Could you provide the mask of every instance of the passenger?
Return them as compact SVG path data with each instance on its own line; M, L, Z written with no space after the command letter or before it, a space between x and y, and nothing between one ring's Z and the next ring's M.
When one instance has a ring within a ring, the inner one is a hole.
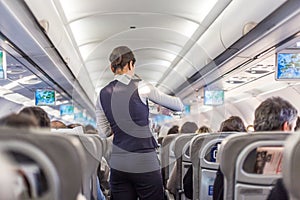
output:
M297 112L296 108L287 101L279 97L273 97L267 99L260 104L255 111L255 115L254 126L255 131L292 131L295 129L297 117ZM267 200L289 200L288 195L283 183L282 179L279 179L269 195Z
M33 107L26 107L22 109L19 113L22 113L27 114L33 116L37 119L38 123L41 128L50 128L50 118L48 116L47 112L45 111L41 108L36 106L31 106Z
M52 129L62 129L67 128L66 124L59 120L52 120L50 125Z
M188 121L186 122L181 126L180 133L195 133L197 131L198 127L196 123L194 122L190 122Z
M183 187L185 196L190 199L193 199L193 169L192 164L188 169L185 175L184 174L183 183ZM212 131L209 127L205 126L201 126L197 131L196 133L200 134L203 133L212 133Z
M25 114L22 113L18 114L13 113L0 119L0 126L6 126L18 128L28 128L32 127L34 128L39 127L38 122L35 117Z
M195 132L198 133L212 133L212 129L206 126L202 126Z
M248 125L246 129L247 132L254 132L254 126L252 125Z
M244 124L241 118L237 116L231 116L230 118L221 123L220 132L246 132L246 129ZM219 167L216 174L216 177L213 188L213 200L221 200L223 199L224 181L224 176L222 172Z
M171 127L168 132L167 135L176 134L180 133L179 132L179 126L175 125Z
M93 134L96 133L97 134L98 133L96 129L93 127L95 126L93 126L89 124L85 126L84 129L86 132L87 133Z
M72 123L68 125L67 124L67 128L68 128L72 129L76 127L81 126L84 128L85 127L81 124L77 123Z
M148 99L171 109L179 111L185 109L179 98L166 95L162 93L150 84L143 81L134 74L135 68L135 58L133 53L127 46L121 46L114 49L110 55L111 69L115 76L113 81L104 87L100 92L96 107L97 123L99 134L103 137L109 136L112 132L114 133L112 154L109 161L111 169L110 182L112 197L115 200L123 199L130 200L135 200L138 198L141 200L164 200L163 190L163 186L158 158L156 153L157 143L153 137L149 127L149 110L147 104Z

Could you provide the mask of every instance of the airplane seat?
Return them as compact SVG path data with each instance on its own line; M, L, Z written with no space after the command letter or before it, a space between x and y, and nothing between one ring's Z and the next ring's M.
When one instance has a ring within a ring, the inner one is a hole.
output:
M71 141L62 136L54 136L49 131L49 134L38 134L39 130L24 130L4 127L0 127L0 149L10 154L13 159L14 152L27 157L37 163L37 164L45 174L47 185L47 189L43 195L34 199L50 199L54 200L67 199L75 199L80 192L82 179L81 174L84 172L80 165L78 165L79 155L76 149L79 144L74 141ZM42 132L45 133L44 129Z
M96 138L93 139L90 135L78 134L69 133L68 136L72 136L78 139L81 144L82 144L86 161L85 166L85 172L86 174L85 179L83 185L83 193L86 198L89 199L92 197L96 199L97 197L97 179L96 181L98 167L101 163L102 153L102 148L101 146L98 150L97 145L101 145Z
M173 153L171 152L174 144L172 144L177 136L179 136L179 134L173 134L171 135L167 135L164 139L162 143L161 149L161 153L160 158L161 156L161 161L163 180L164 186L166 186L167 182L168 178L169 180L169 175L174 165L175 159L174 151Z
M101 164L103 148L103 144L102 141L98 135L86 134L84 135L90 139L92 139L94 143L96 148L94 152L92 152L94 157L98 160L98 165L95 172L92 177L92 192L94 197L98 196L97 195L97 183L98 179L100 181L100 177L98 178L98 169L101 169Z
M161 165L162 169L161 169L163 180L163 184L166 189L167 182L169 178L171 172L174 166L174 164L176 160L174 152L174 141L176 137L180 135L181 134L171 134L173 135L168 135L163 139L162 144L160 148L160 155ZM167 199L174 199L174 197L169 191L165 190L165 194Z
M292 200L299 200L300 198L299 182L300 178L300 173L299 169L300 163L300 135L297 131L296 133L292 134L289 136L284 145L283 161L282 166L282 175L284 184L288 192L289 198Z
M190 156L187 153L189 149L191 139L197 134L194 133L190 133L192 134L182 134L175 138L174 145L174 151L176 160L176 164L174 167L176 166L175 173L175 180L168 179L170 180L168 181L175 181L174 185L176 189L176 199L186 199L184 194L183 191L183 178L188 168L191 164Z
M254 167L259 160L265 160L268 158L259 159L258 154L258 148L271 149L282 147L286 138L291 133L277 132L256 132L251 134L247 133L239 133L228 136L221 144L219 149L218 158L220 162L220 168L224 175L224 195L223 199L233 200L244 199L251 199L255 200L266 199L275 182L280 176L279 174L268 174L266 173L262 174L252 173L255 171L248 168ZM264 163L261 168L267 167Z
M193 158L192 163L193 161L193 199L212 199L213 191L213 186L219 164L217 161L216 157L218 149L218 145L224 140L224 138L233 133L225 132L227 133L212 133L204 135L195 140L193 145L194 145L192 150ZM194 146L197 144L198 146Z
M201 148L202 144L207 136L211 134L209 133L203 133L195 136L191 139L189 153L192 165L193 171L193 196L195 200L199 195L199 189L200 185L198 177L199 164L200 162L198 158L198 153Z

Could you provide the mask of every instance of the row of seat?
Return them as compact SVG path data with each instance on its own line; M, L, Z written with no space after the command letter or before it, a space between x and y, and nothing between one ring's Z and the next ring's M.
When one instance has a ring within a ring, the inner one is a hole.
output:
M47 199L51 200L70 199L76 199L78 194L82 194L87 199L97 199L97 172L105 147L105 142L97 135L87 135L75 133L67 129L62 131L52 132L45 130L26 130L0 127L0 151L10 155L20 155L28 160L33 160L36 165L41 169L45 176L47 188L45 192L42 196L36 196L35 199ZM22 165L22 161L20 161L19 165Z
M256 160L256 149L260 147L278 147L287 146L284 148L283 175L284 181L288 187L291 194L296 199L300 199L299 191L297 188L298 179L300 175L297 171L297 165L300 161L295 155L300 155L300 141L300 134L292 134L284 132L257 132L252 134L246 133L227 133L195 134L169 135L162 140L161 160L165 186L169 178L173 166L176 162L176 199L187 199L183 193L183 178L188 167L192 164L193 170L193 198L203 200L212 199L213 187L217 169L220 168L224 175L224 199L232 200L237 199L265 199L274 185L277 179L282 176L279 174L257 174L253 171ZM220 166L215 158L217 149L218 149L217 160L220 161ZM290 139L285 141L289 135ZM173 198L170 194L169 199ZM220 148L216 148L220 144Z

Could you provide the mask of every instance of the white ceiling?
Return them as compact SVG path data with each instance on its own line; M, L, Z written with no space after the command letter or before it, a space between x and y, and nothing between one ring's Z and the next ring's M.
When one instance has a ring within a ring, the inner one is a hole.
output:
M24 0L38 20L48 20L49 26L48 35L67 63L92 101L96 99L96 92L114 77L109 68L108 56L114 47L121 45L127 45L133 50L137 58L136 73L144 79L159 87L164 92L171 93L202 67L221 53L233 43L243 36L242 30L245 24L249 22L258 23L286 1L284 0L255 0L251 1L211 0L190 0L186 2L178 0L167 1L157 0L148 1L144 0L130 0L126 1L114 0L53 0L49 1L31 0ZM132 25L136 29L131 29Z

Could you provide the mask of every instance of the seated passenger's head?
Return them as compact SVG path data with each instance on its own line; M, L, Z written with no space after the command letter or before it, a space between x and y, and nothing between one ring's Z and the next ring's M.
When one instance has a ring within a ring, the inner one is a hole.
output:
M212 131L209 127L205 126L201 126L197 131L196 133L211 133Z
M42 109L42 108L35 106L31 107L26 107L22 109L19 113L23 113L34 116L37 120L40 127L45 128L47 127L50 128L50 118L48 116L47 112Z
M58 129L67 128L66 124L65 124L61 121L57 120L53 120L52 122L51 120L51 128L56 129Z
M168 131L167 135L175 134L179 133L179 126L175 125L171 127Z
M293 106L287 101L279 97L271 97L273 98L269 98L264 101L257 107L255 111L254 128L255 131L273 131L278 130L289 131L293 131L296 124L297 115L297 111L294 106Z
M17 128L24 128L35 127L39 127L38 122L33 116L22 113L16 114L14 113L7 116L1 118L0 121L0 126L5 126Z
M238 132L246 132L245 126L241 118L237 116L232 116L226 120L222 122L219 130L221 132L231 132L229 131Z
M81 126L84 128L83 125L82 125L78 123L73 123L68 125L67 124L67 128L68 128L72 129L76 127Z
M186 122L181 126L180 133L195 133L197 131L198 127L196 123L194 122Z

